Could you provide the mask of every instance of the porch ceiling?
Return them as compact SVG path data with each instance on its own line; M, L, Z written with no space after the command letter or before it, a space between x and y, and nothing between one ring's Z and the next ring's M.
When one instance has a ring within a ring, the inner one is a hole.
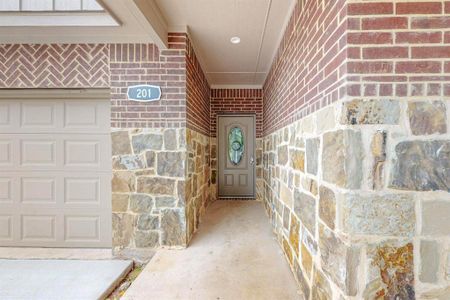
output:
M291 0L145 0L149 2L155 2L168 25L168 31L183 31L188 28L197 55L212 87L230 87L241 86L261 87L265 79L286 24L295 1ZM230 38L234 36L240 37L241 43L237 45L230 43Z

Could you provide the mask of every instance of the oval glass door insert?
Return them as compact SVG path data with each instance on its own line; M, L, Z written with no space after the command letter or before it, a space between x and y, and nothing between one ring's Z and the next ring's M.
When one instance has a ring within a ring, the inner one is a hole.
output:
M230 161L235 165L238 165L242 159L244 151L245 146L244 145L244 137L242 129L238 127L233 127L230 131L228 135L228 153Z

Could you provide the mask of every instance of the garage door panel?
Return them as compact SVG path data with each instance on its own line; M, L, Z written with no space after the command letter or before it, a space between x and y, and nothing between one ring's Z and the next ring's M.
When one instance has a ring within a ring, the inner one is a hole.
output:
M112 205L108 202L102 200L108 198L111 191L111 175L107 173L89 172L70 172L58 171L54 172L50 171L34 172L26 171L24 172L8 172L8 174L0 176L0 203L14 202L24 206L33 206L33 210L42 210L38 207L44 206L43 211L49 208L58 207L63 208L68 205L71 208L87 207L97 209L108 208Z
M56 215L22 215L21 222L21 239L23 242L32 241L36 240L42 242L44 241L49 242L56 241Z
M1 140L0 141L0 168L3 167L9 167L13 166L13 155L12 157L13 151L12 152L13 146L13 141L11 140L3 139Z
M110 125L110 100L66 99L62 98L52 99L18 99L12 100L0 99L0 246L73 247L111 247L112 220L111 211L111 148Z
M0 171L35 170L93 171L108 171L111 165L111 139L109 134L96 135L62 134L0 134L0 154Z
M0 205L11 205L16 203L19 200L20 196L19 190L20 184L20 182L18 182L19 178L17 177L11 176L11 174L8 174L0 173ZM0 209L0 213L4 212ZM0 206L1 209L2 206Z
M34 132L38 130L46 129L48 130L50 129L55 130L60 122L60 115L57 111L60 105L56 102L50 101L25 101L21 103L20 110L21 129L26 131L28 130Z
M21 140L21 165L27 167L57 167L56 147L57 149L56 140L45 140Z
M70 140L65 142L65 166L68 167L86 166L87 167L98 167L100 164L100 146L98 140Z
M7 101L1 100L0 107L0 129L4 133L79 133L91 134L110 133L110 105L109 101L87 100L63 100L49 101L33 99L27 99L25 100L15 100Z
M77 101L67 102L67 100L64 104L64 130L94 130L103 132L107 132L110 130L109 125L109 113L105 113L105 111L109 111L109 103L104 103L84 101Z
M0 215L0 241L4 240L5 241L10 241L13 239L12 232L12 216L8 215Z
M25 204L34 204L32 203L41 204L56 204L56 179L51 177L43 177L39 178L35 177L26 177L21 179L21 202Z
M65 241L79 242L90 241L100 241L100 230L99 226L100 222L100 216L70 215L65 215L65 224L64 231Z
M0 102L0 130L13 130L13 128L15 128L19 127L20 114L19 113L19 105L18 103L6 102Z
M11 203L12 201L12 180L11 178L7 178L1 177L0 180L0 202L4 203L8 202Z

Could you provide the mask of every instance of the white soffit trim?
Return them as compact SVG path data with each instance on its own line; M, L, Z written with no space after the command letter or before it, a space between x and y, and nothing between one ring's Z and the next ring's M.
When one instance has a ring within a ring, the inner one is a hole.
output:
M148 32L151 38L157 46L161 49L168 49L168 27L167 22L163 16L158 6L153 1L139 0L127 0L129 3L130 9L135 17L146 32ZM107 0L112 1L114 0Z
M105 26L109 27L120 26L120 24L109 14L105 12L82 12L58 13L54 12L46 13L30 13L20 12L18 13L0 13L0 26L9 27L54 27L78 26L82 27L91 26Z
M208 83L208 85L210 85L211 79L208 72L206 70L206 64L204 61L203 57L202 50L198 48L194 39L191 34L189 26L186 26L185 28L185 32L186 32L189 38L191 44L195 53L195 55L200 65L203 72ZM176 32L181 32L179 31L173 31ZM178 27L181 28L181 27L182 26Z
M264 86L267 79L267 77L274 62L274 60L279 48L285 32L292 15L296 6L297 2L298 1L292 1L291 6L286 16L282 27L281 28L276 45L276 47L271 57L270 63L268 66L269 69L267 71L262 86Z

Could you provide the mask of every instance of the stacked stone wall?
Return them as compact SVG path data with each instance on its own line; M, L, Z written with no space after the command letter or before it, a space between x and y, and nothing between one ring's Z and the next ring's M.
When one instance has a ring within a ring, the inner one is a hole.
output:
M210 137L190 129L187 129L187 166L186 189L185 193L186 197L187 235L187 240L190 241L196 231L199 227L201 219L206 212L206 208L214 199L211 194L210 183Z
M265 102L264 115L264 202L281 246L306 297L310 299L446 299L450 297L449 256L450 159L449 110L450 100L448 92L450 70L447 66L450 55L447 36L450 26L449 1L307 1L299 1L290 20L294 29L289 26L264 87ZM326 48L337 57L344 53L336 75L344 80L324 83L322 90L331 92L302 94L294 87L310 82L308 89L322 85L308 77L310 70L322 70L320 60L306 60L303 51L318 50L318 57L323 53L319 48L307 47L308 36L322 33L326 23L319 13L328 5L338 5L339 14L334 15L344 27L334 26L335 34L326 34L327 44L338 43L341 52ZM271 102L278 105L282 121L278 122L270 118ZM283 110L289 109L294 118L288 121ZM289 61L293 68L281 67Z
M139 129L118 129L112 132L112 159L113 167L112 190L113 226L113 246L119 248L157 248L162 246L169 247L183 247L187 245L186 234L185 194L186 152L185 129L167 129L157 128Z
M450 183L448 174L450 158L449 112L450 100L423 101L417 111L417 102L397 101L367 101L361 100L341 101L273 133L264 138L264 177L265 189L264 200L277 236L305 294L315 299L320 295L328 299L353 296L357 298L373 299L380 295L392 298L410 299L448 296L450 227L448 215L450 207L449 187ZM431 111L436 112L438 117L421 122L420 128L445 128L445 132L416 136L412 133L416 125L417 114L428 115ZM373 124L359 123L348 127L347 120L349 109L353 112L377 111L370 116ZM440 107L440 114L435 111L435 106ZM385 108L379 109L381 103Z

